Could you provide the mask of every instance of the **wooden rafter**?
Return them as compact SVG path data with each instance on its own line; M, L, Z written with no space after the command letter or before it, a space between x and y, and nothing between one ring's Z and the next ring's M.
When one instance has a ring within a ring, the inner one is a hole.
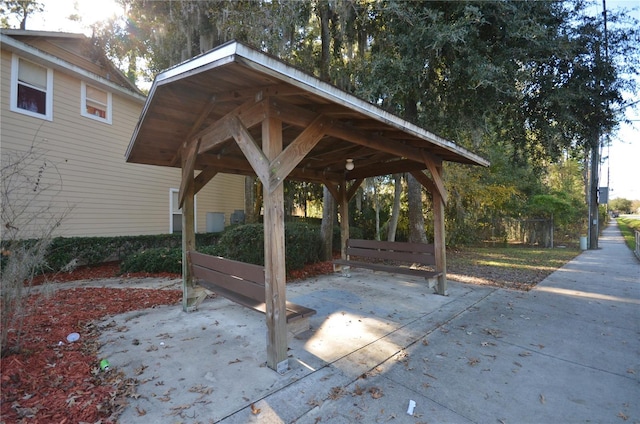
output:
M194 194L196 194L212 179L219 173L218 169L211 167L207 167L200 172L195 178Z
M202 139L198 153L199 154L206 152L231 139L232 135L233 121L238 118L245 128L250 128L260 123L267 117L266 106L264 101L256 102L249 100L217 121L213 124L195 135L194 137Z
M441 160L437 160L436 164L436 159L424 152L422 152L423 160L430 172L434 183L439 193L442 198L444 203L446 204L448 198L446 189L439 169L441 166Z
M258 99L276 96L283 96L298 95L303 93L303 90L289 85L281 84L275 85L268 85L261 87L255 88L231 90L231 91L220 93L216 95L216 99L220 102L233 101L251 99Z
M326 134L356 144L364 146L401 157L420 162L423 160L421 150L410 146L398 140L391 140L373 133L364 132L340 121L332 119L329 123ZM318 115L316 113L295 105L286 102L281 99L270 99L269 104L270 109L278 111L284 122L303 127L308 126Z
M297 165L322 138L326 130L326 120L323 116L319 116L305 128L292 143L275 158L270 167L270 174L269 189L271 190L283 181Z

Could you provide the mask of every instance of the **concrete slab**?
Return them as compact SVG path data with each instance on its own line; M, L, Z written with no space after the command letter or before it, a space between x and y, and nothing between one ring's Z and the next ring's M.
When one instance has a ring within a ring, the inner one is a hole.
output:
M222 299L207 300L195 313L184 313L177 307L163 307L120 315L104 323L101 353L116 368L139 380L137 390L121 418L122 423L173 422L273 423L430 422L640 422L640 264L623 244L616 226L609 227L601 239L601 249L585 252L527 293L451 282L448 297L434 295L422 280L357 269L349 279L334 274L287 285L289 300L319 311L310 319L311 329L289 341L289 372L281 376L266 367L266 329L264 316ZM416 401L414 415L407 415L408 400Z

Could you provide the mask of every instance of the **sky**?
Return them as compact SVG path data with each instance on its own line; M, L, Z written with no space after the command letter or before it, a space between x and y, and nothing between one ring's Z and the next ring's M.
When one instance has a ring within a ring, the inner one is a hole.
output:
M614 135L610 137L611 145L603 149L602 158L607 158L601 165L600 187L610 186L609 199L624 198L631 200L640 200L640 103L637 108L625 108L625 115L632 122L620 125L620 130ZM92 23L106 19L114 15L121 16L125 12L114 0L43 0L44 12L27 20L27 30L39 30L73 32L91 35L89 27ZM606 0L607 10L613 10L617 8L636 9L632 13L635 18L640 20L640 0ZM70 21L66 17L77 12L82 18L82 23ZM627 104L640 100L640 95L626 97ZM602 2L598 1L594 7L596 13L602 13ZM640 76L637 77L640 85Z

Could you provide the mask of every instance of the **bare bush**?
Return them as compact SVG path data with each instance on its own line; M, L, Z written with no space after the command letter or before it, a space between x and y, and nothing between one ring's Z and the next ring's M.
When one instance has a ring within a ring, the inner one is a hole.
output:
M60 207L53 204L62 187L61 175L54 164L47 159L45 150L35 144L23 151L3 149L1 157L1 194L2 266L0 292L2 311L0 320L1 332L0 351L3 355L10 351L19 351L21 328L25 300L29 293L34 277L47 268L45 256L50 245L55 231L69 212L71 207ZM16 336L12 340L12 346L8 345L10 331L15 331Z

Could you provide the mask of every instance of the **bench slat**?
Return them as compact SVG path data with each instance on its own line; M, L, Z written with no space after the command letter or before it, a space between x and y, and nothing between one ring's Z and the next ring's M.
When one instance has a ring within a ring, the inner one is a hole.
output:
M266 313L264 267L200 253L190 250L191 272L199 285L216 293L234 302L259 312ZM287 324L316 314L315 310L286 301L286 318Z
M378 250L349 247L347 250L347 254L353 256L358 256L371 258L393 260L412 263L420 263L426 265L435 265L435 257L424 253L415 253L398 250L388 251L390 250Z
M417 252L433 254L435 253L435 248L433 244L406 242L395 242L371 240L353 239L348 239L348 246L370 249L399 250L410 252Z
M208 281L201 281L199 284L208 289L238 304L265 314L266 312L266 304L257 300L242 295L236 292L222 288ZM286 322L289 323L317 314L315 310L298 305L290 302L286 302Z
M435 250L434 245L430 244L403 242L393 242L370 240L352 239L348 239L346 252L350 257L389 260L410 264L417 263L430 266L436 265L435 260ZM392 273L398 273L423 277L428 279L441 276L443 272L419 269L415 269L404 266L387 265L380 263L367 262L360 260L350 260L337 259L333 261L334 264L359 268L365 268Z
M404 274L427 278L434 278L443 274L441 272L416 269L405 267L392 266L373 263L345 260L336 260L332 263L339 265L350 266L358 268L363 268L392 273Z
M202 281L208 281L224 289L234 291L241 295L264 302L265 293L264 292L264 285L252 281L241 279L232 275L224 274L215 270L202 267L198 265L192 265L193 276Z
M264 267L257 265L227 259L217 256L208 255L193 251L190 252L192 266L193 265L198 265L206 268L218 270L219 272L231 275L236 276L242 279L264 284L265 279L264 272Z

